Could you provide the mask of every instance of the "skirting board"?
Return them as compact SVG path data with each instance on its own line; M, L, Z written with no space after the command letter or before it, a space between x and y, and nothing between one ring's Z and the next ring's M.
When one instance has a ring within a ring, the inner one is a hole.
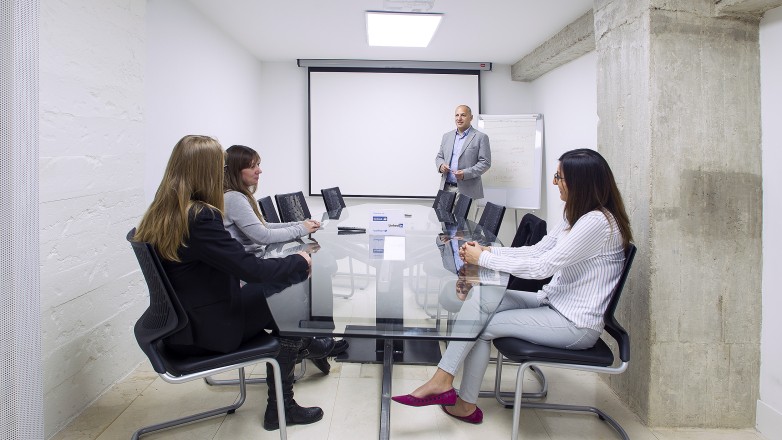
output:
M756 430L769 440L782 440L782 413L769 406L761 400L757 400L756 421Z

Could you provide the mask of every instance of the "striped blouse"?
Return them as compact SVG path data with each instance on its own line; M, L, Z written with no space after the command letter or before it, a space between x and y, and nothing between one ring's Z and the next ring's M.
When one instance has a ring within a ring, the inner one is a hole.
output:
M541 305L549 305L580 328L588 328L600 332L604 328L603 315L610 300L610 295L621 274L624 258L623 242L621 234L612 216L610 222L601 211L591 211L580 218L572 228L568 229L569 224L565 219L536 245L515 248L507 247L492 247L490 252L485 251L480 254L479 265L494 270L510 273L519 278L542 279L553 276L552 280L536 294Z

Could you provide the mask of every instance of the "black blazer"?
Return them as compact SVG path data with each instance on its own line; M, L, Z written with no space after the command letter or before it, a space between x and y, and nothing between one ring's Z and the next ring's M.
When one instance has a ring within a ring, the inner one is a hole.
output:
M189 319L188 325L180 331L165 339L167 344L188 345L219 352L230 352L238 348L241 343L244 329L240 280L259 283L285 281L292 277L300 278L309 269L305 259L299 255L293 255L283 258L260 259L246 252L241 244L224 229L222 217L219 212L205 207L197 216L191 216L189 224L189 237L186 241L186 245L177 251L181 262L172 262L161 258L163 267Z

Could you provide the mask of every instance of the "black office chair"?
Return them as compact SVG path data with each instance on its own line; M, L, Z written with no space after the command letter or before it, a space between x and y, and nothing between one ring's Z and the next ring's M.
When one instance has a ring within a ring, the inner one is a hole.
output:
M547 233L547 225L545 221L530 213L528 213L523 216L510 247L530 246L538 243ZM507 289L535 292L540 290L546 284L550 283L551 277L541 280L534 280L518 278L510 274Z
M610 302L604 314L605 330L618 344L621 363L614 367L614 355L603 339L599 339L593 348L582 350L571 350L542 346L516 338L499 338L494 340L494 344L501 355L498 360L495 381L495 396L499 402L509 408L513 408L513 419L512 440L517 440L521 407L580 412L591 412L610 425L625 440L630 439L621 426L612 418L596 407L543 403L521 402L525 369L534 366L544 366L612 374L619 374L625 371L629 363L630 351L630 342L629 335L617 321L614 314L636 252L636 247L631 244L625 252L625 260L622 273L612 293ZM514 398L512 405L501 397L500 387L502 364L502 356L519 363Z
M479 225L496 237L498 234L506 208L503 206L494 204L490 202L487 202L483 212L478 222Z
M270 196L266 196L258 200L259 205L261 213L266 221L270 223L280 223L280 219L277 214L274 204Z
M437 194L435 198L432 206L434 209L448 212L452 211L454 203L456 197L456 193L443 190L438 190Z
M457 219L467 219L468 213L472 202L472 198L463 194L459 194L454 205L453 210L454 217Z
M312 218L304 196L300 190L299 192L280 194L275 196L277 207L279 211L280 218L283 223L301 221Z
M169 421L141 428L134 432L131 440L136 440L142 435L221 414L233 414L244 402L246 398L245 367L264 362L272 364L277 395L277 407L280 424L280 438L286 440L285 417L280 368L275 358L280 349L278 340L265 333L245 343L233 353L192 356L186 356L170 352L162 342L164 338L182 329L188 323L188 318L171 285L153 248L149 243L137 242L132 240L135 234L135 228L126 235L137 258L148 287L150 298L150 305L137 322L134 328L136 340L156 371L164 381L175 384L203 378L233 370L238 370L239 376L240 394L233 404Z
M321 189L321 193L324 201L326 212L333 212L346 207L345 203L340 190L339 187L334 187L332 188Z

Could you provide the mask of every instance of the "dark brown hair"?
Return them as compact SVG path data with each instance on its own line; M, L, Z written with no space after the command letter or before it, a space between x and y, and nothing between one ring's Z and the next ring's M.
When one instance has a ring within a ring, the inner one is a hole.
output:
M564 216L572 227L581 217L591 211L598 210L605 214L610 224L610 219L607 213L612 214L622 236L625 250L632 240L632 233L629 220L620 193L609 165L598 152L588 149L577 149L566 152L559 158L560 164L567 190L567 199L565 205Z
M246 186L243 181L241 174L243 169L250 168L255 163L260 161L260 156L256 151L249 147L241 145L233 145L226 150L225 158L224 181L224 188L225 192L232 191L236 191L244 195L248 200L256 216L265 224L265 220L259 210L258 204L253 195L256 189L255 186Z

